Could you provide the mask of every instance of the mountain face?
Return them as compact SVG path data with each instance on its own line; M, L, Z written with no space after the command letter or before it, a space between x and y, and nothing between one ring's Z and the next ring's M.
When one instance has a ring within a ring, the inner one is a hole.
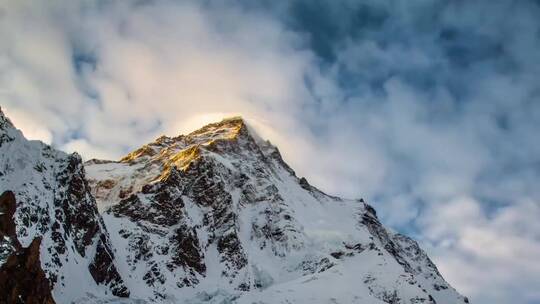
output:
M15 257L24 254L28 251L34 252L37 246L39 255L31 259L40 259L34 270L37 274L43 271L55 299L62 299L59 303L74 301L82 295L81 286L85 286L85 291L99 295L129 296L129 292L115 266L113 253L109 238L85 177L84 169L81 159L77 154L69 155L55 150L41 142L26 140L0 110L0 193L3 197L0 209L2 231L0 233L0 282L4 279L15 287L11 291L20 295L24 293L23 287L8 281L14 279L15 274L4 271L11 265L19 263ZM30 302L23 299L21 303ZM27 263L21 259L21 264Z
M50 285L54 299L58 303L331 303L469 303L445 282L435 266L414 240L385 228L377 218L375 210L362 200L347 200L325 194L300 177L284 162L277 148L259 138L239 117L208 125L185 136L159 138L117 161L91 160L83 165L77 155L66 155L38 142L28 142L0 113L0 192L12 191L16 202L13 219L14 233L7 233L0 246L0 276L17 252L33 246L40 248L41 267Z

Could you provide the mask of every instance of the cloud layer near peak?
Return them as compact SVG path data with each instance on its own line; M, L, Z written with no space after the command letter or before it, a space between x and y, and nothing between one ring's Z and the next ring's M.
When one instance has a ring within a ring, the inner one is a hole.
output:
M539 4L533 1L472 2L468 1L293 1L286 3L235 1L109 1L0 2L0 105L28 137L41 139L65 150L78 150L85 157L116 158L162 134L176 135L231 114L245 116L261 134L277 145L293 168L326 191L349 197L367 197L376 207L385 222L421 239L447 279L476 303L539 302L540 270L536 267L540 237L540 227L534 223L540 203L540 141L536 140L540 121L540 85L536 78L540 71ZM493 276L486 276L486 269L493 269Z
M104 6L74 4L52 7L22 7L14 5L4 9L3 44L5 51L2 86L8 110L23 110L34 118L39 115L41 124L55 135L55 143L59 145L83 139L116 157L160 132L177 134L185 119L210 112L241 112L247 115L284 111L297 112L308 95L307 89L300 84L313 59L309 52L295 50L302 42L298 36L288 32L273 20L261 15L243 15L239 8L203 8L191 3L165 3L153 5L137 5L129 1ZM60 14L68 17L60 22L55 21Z

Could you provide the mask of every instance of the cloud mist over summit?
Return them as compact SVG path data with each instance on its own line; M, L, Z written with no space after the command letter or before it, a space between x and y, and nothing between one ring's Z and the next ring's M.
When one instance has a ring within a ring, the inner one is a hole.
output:
M286 3L238 1L58 1L50 3L2 0L0 4L0 106L28 138L43 140L61 149L80 152L84 158L116 159L163 134L173 136L188 132L225 116L242 115L261 135L279 147L286 161L311 183L332 194L355 198L363 196L376 207L383 222L420 240L447 280L474 303L535 303L540 301L540 264L536 261L540 255L540 142L537 137L540 125L540 4L536 1L293 1Z

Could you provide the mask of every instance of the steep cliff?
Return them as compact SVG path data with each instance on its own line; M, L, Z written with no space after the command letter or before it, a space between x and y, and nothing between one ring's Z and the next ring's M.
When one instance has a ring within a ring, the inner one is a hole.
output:
M12 218L14 226L10 228L11 233L15 232L14 236L0 240L0 266L4 272L14 263L23 263L26 255L36 267L40 264L51 289L55 300L59 303L74 301L86 292L101 295L129 296L129 292L115 266L114 255L108 235L85 177L84 168L80 157L76 154L68 155L40 142L26 140L0 110L0 193L7 191L12 192L16 203ZM19 288L30 288L31 281L17 281ZM22 256L14 259L13 252L22 252Z

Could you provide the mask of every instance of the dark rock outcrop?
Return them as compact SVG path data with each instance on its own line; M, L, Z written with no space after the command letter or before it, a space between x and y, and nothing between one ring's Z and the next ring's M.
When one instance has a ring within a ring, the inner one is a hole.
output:
M89 270L96 283L101 284L108 284L113 294L119 297L129 297L130 293L128 289L124 284L122 279L114 265L114 255L106 245L107 241L104 235L102 235L96 249L96 254L93 261L89 266Z
M15 231L15 225L13 218L16 208L15 195L11 192L4 192L0 197L0 238L5 241L9 239L9 244L3 244L11 247L11 251L7 256L4 263L0 266L0 304L13 304L17 303L36 304L51 304L55 303L51 293L51 283L47 278L41 266L40 257L40 252L41 238L35 238L28 248L23 248L16 236Z

